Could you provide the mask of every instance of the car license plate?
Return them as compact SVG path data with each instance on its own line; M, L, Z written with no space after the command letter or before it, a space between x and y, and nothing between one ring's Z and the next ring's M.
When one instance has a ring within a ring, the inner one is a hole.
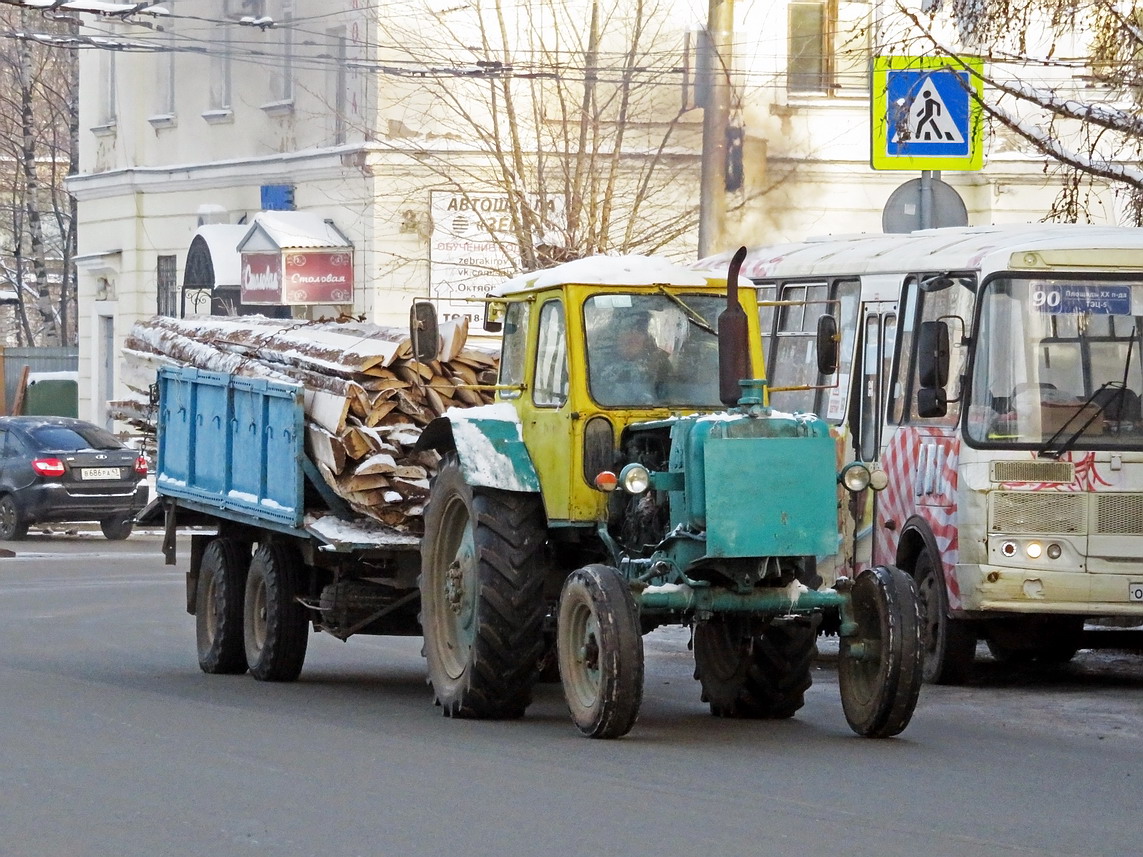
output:
M1128 585L1128 599L1132 602L1143 602L1143 582L1130 582Z
M101 468L89 468L80 468L80 478L83 480L98 480L119 479L121 474L120 468L103 467Z

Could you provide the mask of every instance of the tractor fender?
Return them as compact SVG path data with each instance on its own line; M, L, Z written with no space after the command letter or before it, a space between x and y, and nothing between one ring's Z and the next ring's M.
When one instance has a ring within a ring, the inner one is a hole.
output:
M537 472L522 437L522 427L516 411L508 404L499 403L468 408L452 408L426 426L416 445L417 450L434 449L442 453L455 452L467 485L520 492L539 493L541 489Z

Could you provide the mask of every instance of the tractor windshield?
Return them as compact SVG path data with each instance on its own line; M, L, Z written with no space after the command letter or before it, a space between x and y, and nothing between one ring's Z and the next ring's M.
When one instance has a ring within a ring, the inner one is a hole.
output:
M725 304L725 297L707 294L681 294L673 298L663 294L609 294L590 297L584 304L589 389L594 400L603 407L662 407L721 408L719 397L717 337L712 331Z

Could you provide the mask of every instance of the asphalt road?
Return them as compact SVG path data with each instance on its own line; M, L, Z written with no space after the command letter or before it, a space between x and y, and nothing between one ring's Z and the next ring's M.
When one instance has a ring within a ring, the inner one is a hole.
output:
M742 722L713 719L701 702L684 631L669 629L647 637L647 687L640 721L624 740L604 742L581 739L567 719L558 685L542 685L526 719L514 722L448 721L432 706L417 638L314 638L300 682L284 685L202 674L195 663L193 618L185 614L182 569L163 566L157 538L145 534L117 544L94 538L56 536L0 545L17 552L0 563L0 857L220 855L466 855L703 855L707 857L862 855L1070 855L1122 857L1139 853L1143 822L1143 657L1085 652L1067 669L1021 676L986 663L972 688L925 688L912 725L898 738L877 742L855 737L845 725L829 655L819 662L805 708L790 722Z

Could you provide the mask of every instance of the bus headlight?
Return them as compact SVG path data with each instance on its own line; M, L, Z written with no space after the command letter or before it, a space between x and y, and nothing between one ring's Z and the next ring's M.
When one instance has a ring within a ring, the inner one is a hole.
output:
M1042 545L1038 542L1033 541L1028 543L1025 548L1026 553L1029 558L1034 560L1039 558L1042 554Z
M1059 559L1062 554L1062 549L1060 545L1056 543L1052 543L1047 546L1046 553L1047 557L1052 560Z
M888 474L883 470L879 468L872 471L870 475L870 487L875 491L879 491L884 490L887 486L889 481Z

